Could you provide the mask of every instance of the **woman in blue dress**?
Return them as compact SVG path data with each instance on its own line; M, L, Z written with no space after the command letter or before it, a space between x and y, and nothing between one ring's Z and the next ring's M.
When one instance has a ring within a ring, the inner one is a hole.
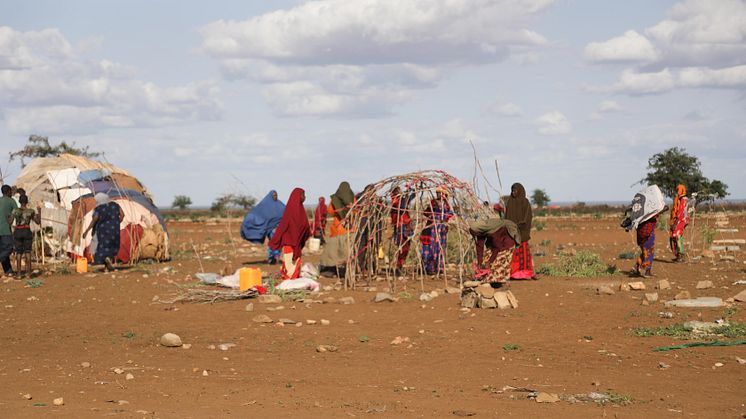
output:
M240 233L242 238L252 243L263 244L266 239L271 239L281 220L285 210L285 205L278 198L276 190L271 190L252 210L248 212L243 221L241 226ZM281 251L268 248L268 264L275 264L279 259Z
M104 193L98 193L94 196L97 205L94 210L91 223L83 234L84 238L92 229L96 237L97 243L94 256L94 264L104 264L109 272L114 270L113 263L120 249L120 226L121 222L124 218L124 214L121 208L116 202L112 201L108 195Z

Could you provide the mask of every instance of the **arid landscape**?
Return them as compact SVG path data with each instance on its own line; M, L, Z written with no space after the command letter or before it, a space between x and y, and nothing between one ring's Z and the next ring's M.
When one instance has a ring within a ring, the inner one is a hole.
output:
M108 273L76 274L72 265L51 267L35 281L7 279L2 283L3 324L0 339L0 408L3 417L182 417L509 417L732 418L746 415L746 346L695 347L656 353L655 348L691 342L740 339L723 336L690 336L679 326L690 320L709 322L721 319L735 326L745 323L744 303L736 302L717 308L676 308L663 305L684 290L693 297L712 296L726 300L745 289L746 269L741 252L734 252L735 261L703 256L700 226L694 226L695 246L687 263L671 264L664 231L659 233L653 278L644 278L645 290L620 291L621 284L640 280L626 275L635 262L618 257L636 249L633 236L619 228L616 216L540 217L532 242L536 268L557 263L560 252L570 256L588 249L619 270L615 274L585 278L542 275L538 281L514 281L509 285L519 302L518 309L460 309L458 295L441 293L430 302L419 301L420 281L398 282L394 295L398 301L374 303L373 296L389 287L385 281L371 283L371 288L344 291L333 278L321 278L324 292L267 305L251 299L213 303L165 303L177 294L180 286L199 287L194 275L201 269L214 273L252 264L272 274L278 269L263 264L265 248L241 243L236 231L240 220L169 221L173 253L170 263L140 264ZM167 332L178 334L185 345L173 349L160 345L160 336ZM746 231L746 216L729 214L730 226ZM425 280L426 291L443 290L443 280ZM656 336L661 330L680 330L681 336ZM702 225L715 223L711 215L696 220ZM270 316L272 323L254 322L258 315ZM597 292L605 284L615 291L610 295ZM333 345L337 350L318 352L319 345ZM699 281L711 281L713 286L697 290ZM353 297L353 304L339 304L341 297ZM655 289L664 278L671 289ZM744 232L722 238L745 238ZM657 292L657 302L647 296Z

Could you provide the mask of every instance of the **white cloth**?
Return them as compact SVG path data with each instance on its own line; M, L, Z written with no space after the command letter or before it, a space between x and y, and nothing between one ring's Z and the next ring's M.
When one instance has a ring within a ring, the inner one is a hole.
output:
M308 290L313 292L317 292L320 288L320 284L312 279L308 278L299 278L295 279L291 279L282 281L278 284L276 288L284 291L297 290Z
M651 218L664 210L666 206L663 195L658 186L656 185L652 185L638 192L633 199L631 206L631 210L630 219L632 223L631 228L636 229L639 224Z

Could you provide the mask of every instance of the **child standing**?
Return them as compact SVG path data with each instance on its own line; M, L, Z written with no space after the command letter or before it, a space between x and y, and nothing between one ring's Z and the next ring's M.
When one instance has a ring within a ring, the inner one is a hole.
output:
M28 207L28 196L24 194L19 197L20 208L13 209L8 223L15 221L14 240L14 244L16 256L16 271L22 276L22 259L25 259L26 269L26 274L30 276L32 272L31 260L31 256L33 237L30 227L31 221L41 224L41 208L39 207L35 210Z

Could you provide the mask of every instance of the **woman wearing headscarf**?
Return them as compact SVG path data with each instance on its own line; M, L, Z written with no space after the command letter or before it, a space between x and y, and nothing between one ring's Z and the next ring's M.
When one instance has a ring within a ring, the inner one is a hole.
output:
M447 193L444 188L436 188L436 196L431 201L424 213L424 216L427 224L420 236L420 240L422 245L421 256L424 270L427 275L435 275L443 272L445 265L445 258L442 250L447 244L448 227L447 222L454 215L447 200Z
M507 200L505 212L505 219L514 222L517 226L519 230L521 241L520 245L515 249L511 264L511 278L516 279L534 279L533 262L528 242L530 239L530 234L532 223L532 211L530 202L526 197L525 189L521 183L514 183L511 187L511 193Z
M320 239L321 243L324 243L324 238L327 221L327 216L328 210L325 202L325 198L323 196L318 198L318 204L315 210L314 215L313 223L311 226L312 233L314 238Z
M686 186L680 183L677 187L677 194L673 202L673 206L671 210L669 222L670 236L670 246L673 253L675 262L683 261L685 254L683 243L683 233L690 220L688 208L688 199L686 195Z
M281 272L284 279L294 279L299 277L302 262L301 258L302 250L311 233L307 215L303 204L305 200L305 193L303 189L295 187L290 196L280 223L269 243L269 247L275 250L282 252L282 261Z
M409 254L413 232L411 226L411 219L408 209L409 204L415 197L415 192L403 192L397 185L391 192L392 207L390 215L393 228L393 243L397 246L396 253L396 267L395 274L399 276Z
M97 205L93 211L92 220L90 224L83 234L83 238L92 230L96 237L97 243L94 255L94 264L104 264L109 271L114 271L113 262L120 249L120 224L124 218L124 214L120 206L115 202L105 193L97 193L94 197Z
M491 283L506 283L511 276L511 262L514 251L521 242L521 237L518 227L514 222L497 218L491 218L484 220L479 220L469 223L469 232L474 237L476 244L477 264L475 268L475 279ZM484 254L485 247L490 250L490 255L485 264Z
M278 199L278 195L275 190L271 190L253 209L248 212L243 221L241 226L240 233L242 238L252 243L263 244L266 238L271 239L276 229L279 224L285 210L285 205ZM280 252L269 248L268 251L268 264L275 264L280 256Z
M341 182L337 190L331 197L331 201L327 211L332 214L333 219L330 229L330 237L342 236L348 233L348 229L344 226L343 221L347 215L354 201L355 195L347 181Z
M637 244L640 248L640 254L637 259L635 268L632 273L644 277L652 276L651 270L654 257L655 237L655 230L657 226L658 218L660 214L656 214L656 215L645 221L638 224L636 231L636 238Z

